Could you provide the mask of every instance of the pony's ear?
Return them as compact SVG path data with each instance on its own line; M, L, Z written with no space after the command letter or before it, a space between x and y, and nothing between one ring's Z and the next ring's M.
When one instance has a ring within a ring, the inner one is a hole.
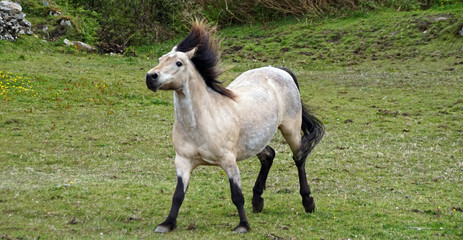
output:
M171 52L175 52L177 50L177 46L174 46L171 51Z
M185 53L189 59L192 59L194 56L197 50L197 47L196 47L191 50Z

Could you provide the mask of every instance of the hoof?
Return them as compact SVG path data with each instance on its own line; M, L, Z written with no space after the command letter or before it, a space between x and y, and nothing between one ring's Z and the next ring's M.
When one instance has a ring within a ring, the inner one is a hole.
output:
M160 224L156 227L155 232L158 233L166 233L171 231L176 228L174 227L176 226L172 227L165 225Z
M315 211L315 202L313 198L314 197L306 197L308 198L303 198L302 202L306 212L309 213L311 213Z
M241 223L232 231L239 233L248 233L246 232L250 231L250 227L249 224L245 223L247 224L241 224Z
M264 200L263 198L259 198L261 199L252 202L253 212L256 213L260 213L263 209L264 204Z

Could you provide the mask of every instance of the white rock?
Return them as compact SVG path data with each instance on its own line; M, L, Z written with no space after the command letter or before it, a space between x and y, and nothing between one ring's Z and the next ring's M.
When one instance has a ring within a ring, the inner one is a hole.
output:
M18 12L22 12L22 8L19 4L7 1L0 1L0 7L9 8L13 10L14 11Z
M437 22L440 21L444 21L448 19L447 17L439 17L435 18L436 23Z
M78 50L84 50L89 52L93 52L96 51L96 48L88 44L84 43L80 41L76 41L75 40L74 45Z
M65 45L70 46L71 46L75 43L68 40L69 39L64 39L64 41L63 41Z
M73 46L77 49L80 50L89 51L87 52L92 52L96 51L96 48L90 45L80 41L71 41L67 39L64 39L64 44L68 46Z
M62 20L60 23L61 26L66 26L71 27L72 25L71 21L69 20Z

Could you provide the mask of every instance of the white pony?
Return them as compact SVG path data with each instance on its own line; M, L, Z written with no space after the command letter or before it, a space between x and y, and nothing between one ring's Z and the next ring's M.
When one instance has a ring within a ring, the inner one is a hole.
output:
M262 195L267 177L275 155L274 150L268 145L278 128L290 147L298 170L302 202L306 212L314 212L315 206L306 177L305 168L306 157L325 134L323 124L305 109L301 101L296 77L288 70L283 68L265 67L248 71L240 75L225 89L217 80L219 73L217 66L219 58L217 41L214 37L215 29L201 21L194 21L189 35L170 52L160 58L157 66L147 72L146 79L147 88L155 92L159 90L174 90L175 120L173 131L173 141L176 153L175 164L178 182L173 198L170 212L166 220L158 225L155 231L161 233L169 232L175 228L178 212L187 190L192 169L200 165L212 165L222 167L228 176L230 184L232 201L236 205L241 223L233 231L244 233L250 230L244 209L244 199L241 189L240 176L237 161L257 155L261 163L261 168L253 190L253 212L261 212L264 205Z

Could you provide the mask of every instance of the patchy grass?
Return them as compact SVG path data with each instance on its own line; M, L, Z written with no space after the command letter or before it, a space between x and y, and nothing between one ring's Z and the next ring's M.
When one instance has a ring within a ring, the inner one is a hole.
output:
M301 21L291 20L261 25L223 29L224 68L229 70L222 75L222 80L228 81L247 69L267 65L285 65L294 70L299 79L303 99L325 123L327 134L308 160L307 169L317 208L314 214L305 214L300 200L296 169L292 162L289 150L279 133L271 144L277 152L264 195L265 207L261 214L253 214L251 210L252 187L260 166L255 158L239 163L246 202L245 207L253 231L243 236L230 231L238 222L237 212L230 199L229 184L224 172L215 167L201 167L194 171L189 189L178 219L178 229L164 236L155 234L153 228L167 216L176 182L171 137L173 118L172 92L151 93L145 88L144 75L159 55L170 50L172 45L166 44L138 49L140 57L116 57L85 54L30 38L21 39L15 44L0 42L1 86L14 85L0 100L0 208L0 233L4 239L67 238L151 239L156 238L182 239L187 238L214 239L221 238L242 239L372 239L433 238L462 239L463 202L461 198L463 178L462 132L463 128L463 58L462 39L447 30L462 22L462 9L458 6L452 9L411 12L379 12L340 19ZM436 16L451 16L446 20L434 21ZM426 35L424 27L434 35Z

